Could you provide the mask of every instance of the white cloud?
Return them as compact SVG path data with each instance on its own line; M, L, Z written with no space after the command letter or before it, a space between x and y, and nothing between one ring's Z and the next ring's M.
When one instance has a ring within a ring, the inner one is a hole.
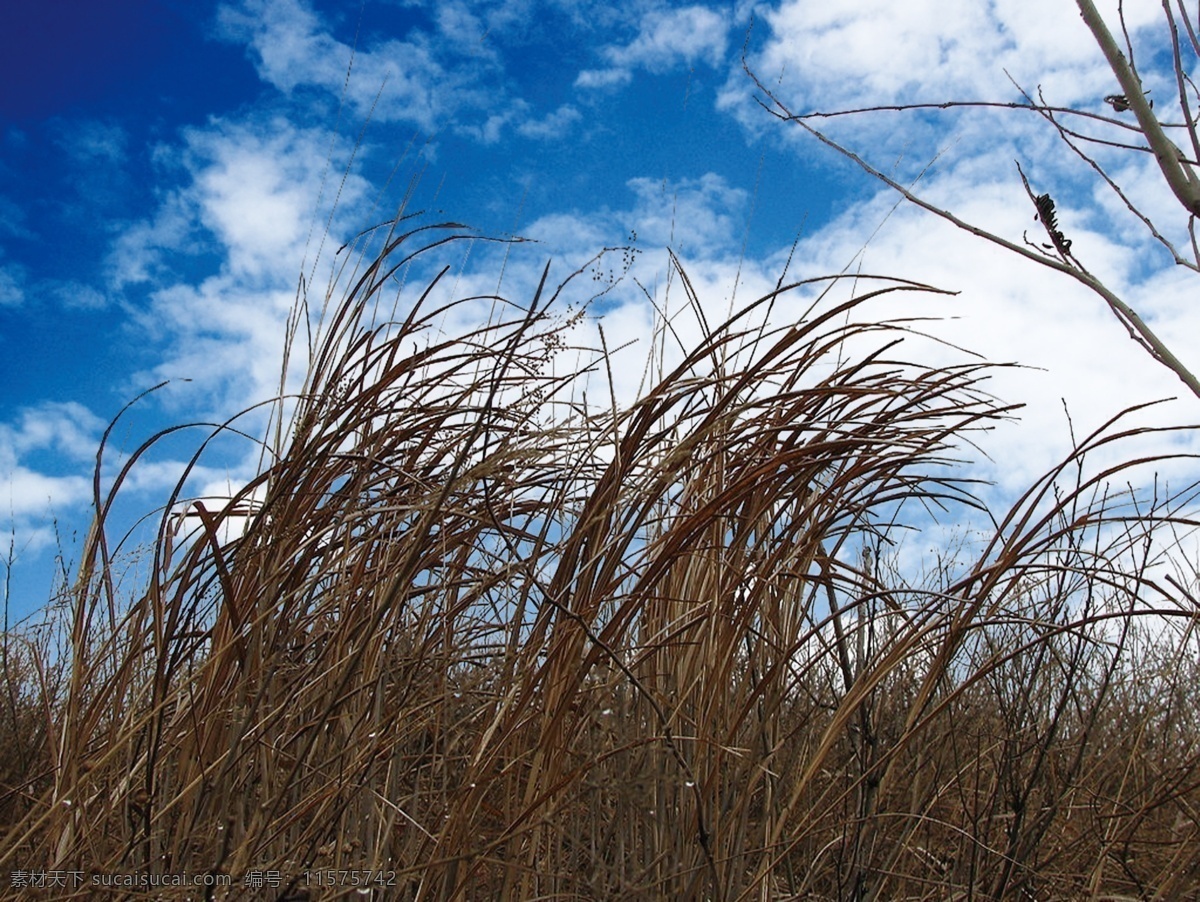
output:
M524 136L542 139L562 137L580 114L567 104L545 114L515 95L491 35L494 29L503 32L529 12L514 4L489 10L485 18L462 2L439 3L433 11L433 27L427 30L414 25L400 39L374 40L364 36L356 48L334 37L327 23L303 0L247 0L221 7L219 19L225 38L246 43L262 79L289 95L307 87L323 98L346 97L356 117L382 122L406 121L432 133L445 129L473 136L483 144L496 144L507 127Z
M167 274L164 258L166 252L183 252L195 250L198 239L199 225L195 218L195 211L178 192L169 192L163 199L153 217L127 226L115 238L106 263L109 280L113 288L119 290L127 286L156 281Z
M1176 395L1181 400L1141 413L1134 421L1148 425L1194 420L1194 401L1177 379L1136 345L1098 297L1067 277L1017 257L904 203L893 211L897 196L883 189L799 242L788 280L847 271L903 277L961 293L951 296L906 292L883 296L860 308L855 315L879 322L913 316L931 320L912 324L915 333L893 355L923 365L948 365L974 361L962 348L994 363L1019 362L1024 368L994 370L984 387L1003 402L1026 404L1015 422L976 437L992 463L965 447L962 453L983 465L972 473L997 480L998 487L984 493L1001 508L1070 451L1071 439L1064 399L1080 439L1125 406ZM635 276L672 320L682 346L698 340L701 334L677 279L669 275L660 247L677 248L710 325L773 289L785 262L786 248L760 259L736 259L748 203L745 193L712 175L671 184L652 179L631 180L632 202L625 208L543 217L526 230L559 259L580 262L601 246L618 244L632 227L644 252L625 280L599 307L609 348L635 343L616 360L613 372L619 399L629 403L641 389L654 318L646 298L631 281ZM1189 296L1193 275L1171 268L1145 284L1140 279L1141 255L1069 213L1062 223L1101 276L1123 292L1198 370L1200 359L1187 338L1200 332L1200 314ZM935 169L924 188L934 197L958 197L958 211L1019 243L1025 229L1036 239L1029 202L1014 193L1013 179L980 184L977 167ZM1106 449L1092 463L1115 463L1136 451L1200 450L1198 437L1159 435ZM777 325L795 321L812 292L795 292L779 298L772 315ZM1198 475L1194 462L1160 466L1178 482ZM851 342L845 350L852 357L880 340L878 334ZM607 378L592 377L592 397L607 398ZM845 283L833 296L845 298L853 283ZM864 281L855 287L860 294L877 286ZM676 347L667 351L666 363L679 359ZM587 345L600 347L594 332Z
M53 539L53 530L46 524L53 512L62 513L86 504L92 499L92 482L89 476L104 423L79 403L47 403L20 410L13 423L0 423L0 515L7 519L18 553L32 553L48 545ZM67 473L47 474L40 467L48 458L57 461L57 470L67 469Z
M599 69L586 69L580 72L574 83L576 87L589 89L618 86L630 82L633 71L641 69L654 73L666 72L683 63L693 64L699 61L716 68L724 60L730 23L726 17L704 6L694 5L676 9L649 11L640 19L638 35L630 43L609 45L600 49L599 54L610 65Z
M568 134L575 123L581 120L582 116L572 105L565 104L540 119L534 118L531 105L523 100L516 99L506 109L488 114L481 124L466 124L455 126L455 134L468 135L485 145L495 145L514 132L520 136L536 140L557 140Z
M634 215L638 224L639 236L653 244L672 247L690 257L708 257L718 254L727 254L736 251L735 231L744 227L743 217L749 196L745 190L732 187L718 175L708 173L697 179L683 179L675 183L664 183L661 179L637 178L628 182L637 197Z
M519 124L517 128L518 132L527 137L541 139L554 139L562 137L567 134L575 123L581 120L582 116L573 106L564 104L554 111L548 114L540 120L530 119Z
M115 239L111 265L114 288L141 281L149 289L143 301L125 303L129 331L157 355L157 362L131 377L136 386L170 380L174 383L155 397L174 413L220 420L275 396L279 391L286 330L301 274L308 280L311 315L318 316L330 268L353 254L335 255L345 235L352 235L371 214L360 205L368 187L362 176L342 173L352 148L326 130L299 128L281 118L261 121L213 120L207 127L185 130L183 145L168 152L185 181L165 194L160 209L145 222L134 223ZM303 369L303 354L298 348L292 365Z
M23 285L25 280L23 268L17 265L9 265L0 267L0 307L20 305L24 301L25 293Z
M51 450L76 462L94 460L98 440L106 424L78 402L46 402L38 406L21 410L14 425L0 424L0 445L13 460L20 456L34 451Z
M616 67L627 69L641 68L656 73L668 71L681 62L693 63L699 61L715 67L723 61L726 47L729 21L726 17L706 7L696 5L675 9L650 11L643 17L639 34L627 45L605 47L600 54Z
M322 24L313 10L300 0L247 0L239 5L224 5L219 9L218 18L226 37L247 40L256 55L256 63L263 78L283 91L290 91L302 84L334 84L343 78L350 57L349 48L320 31Z
M582 70L578 75L574 83L576 87L588 89L616 87L626 84L632 80L632 74L628 69L612 68L608 69L590 69Z
M584 259L612 240L620 231L612 216L598 210L579 213L557 212L542 216L522 229L522 235L543 242L555 253L559 252L564 238L570 242L570 251Z
M1046 367L1050 375L1018 370L996 376L998 392L1010 400L1036 402L1027 414L1047 444L1004 465L1013 482L1036 471L1066 433L1058 398L1066 394L1081 420L1093 422L1120 404L1178 390L1125 336L1097 300L1068 281L980 243L915 210L902 207L871 242L865 264L871 271L908 276L966 292L954 299L896 296L883 303L888 310L961 317L928 329L990 358ZM231 129L191 135L188 153L195 186L179 199L230 254L222 274L195 286L178 286L156 292L154 316L178 337L172 357L159 368L160 374L249 372L248 384L263 392L274 382L279 327L291 299L286 280L304 236L320 143L275 122L274 136ZM754 54L761 73L784 67L822 106L895 99L916 92L982 92L999 87L1012 94L1000 70L1018 58L1031 78L1045 71L1092 77L1095 51L1077 16L1018 2L969 7L948 2L824 4L794 0L768 15L770 37ZM680 249L716 314L728 312L748 196L711 174L671 183L645 178L631 180L632 204L626 209L551 213L524 230L557 251L564 235L580 260L636 226L642 246ZM1016 184L1011 159L1054 143L1030 116L1007 133L984 116L958 119L960 146L924 178L923 190L1016 240L1033 226L1031 211ZM340 89L344 67L307 64L343 52L317 17L296 0L259 0L226 17L239 20L261 57L260 71L284 90L305 83ZM703 6L648 14L635 40L600 51L613 68L581 74L579 83L623 77L636 66L658 70L683 61L719 62L725 54L728 22ZM839 270L851 262L895 200L885 192L847 212L800 247L806 275ZM1063 204L1062 223L1105 276L1129 286L1137 259ZM580 115L568 105L538 121L517 101L471 128L481 142L499 141L507 128L535 137L569 127ZM645 324L645 296L613 298L611 345L636 337ZM1167 334L1190 334L1181 290L1154 293L1147 315L1171 316ZM743 264L738 298L754 297L750 285L771 287L781 255ZM446 7L438 23L442 32L471 40L483 24L463 6ZM381 65L393 43L360 50L355 72ZM913 138L892 119L887 126L899 143ZM919 122L917 133L946 142L946 135ZM1149 373L1146 383L1127 379L1130 370ZM275 290L251 288L265 275ZM1037 172L1048 181L1058 170Z
M871 0L831 3L820 0L785 0L764 15L767 36L756 35L751 67L769 84L782 77L782 91L798 112L915 101L1012 99L1017 95L1004 70L1029 90L1042 85L1053 103L1098 102L1113 80L1074 3L1049 4L1035 0L999 0L989 3L961 3L954 0L913 0L905 3ZM1131 31L1148 23L1155 15L1149 4L1125 5Z
M435 7L434 13L439 33L452 43L470 52L478 53L484 45L484 36L489 30L487 25L460 0L440 0Z
M233 276L254 280L273 277L294 281L315 215L315 206L330 149L328 134L315 130L301 130L280 119L261 126L233 124L188 133L188 167L194 179L186 200L197 208L199 221L213 233L227 253L227 270ZM351 203L364 187L360 177L347 179L345 199Z
M178 285L155 292L148 317L157 320L166 340L163 358L150 372L148 381L186 378L193 384L178 388L207 413L228 415L272 396L278 389L287 317L295 298L294 290L246 290L227 274L208 278L198 286Z
M671 247L691 260L724 259L737 253L739 245L733 240L744 226L743 218L748 204L748 194L714 173L707 173L697 178L686 178L672 181L643 177L632 178L626 185L630 193L628 206L584 211L551 213L541 217L522 230L522 234L540 241L547 252L557 257L564 256L575 265L594 255L603 247L631 244L650 252ZM636 240L630 241L630 230L636 231Z
M226 274L251 283L295 284L317 217L316 205L325 179L326 203L340 190L344 204L353 204L366 188L363 178L353 174L342 180L337 167L348 151L325 130L299 128L282 117L262 122L213 121L208 127L185 130L183 147L167 151L188 182L166 193L159 208L151 218L129 225L115 240L109 263L113 287L148 282L171 284L173 255L216 253L223 259Z
M907 205L896 211L867 247L862 259L863 269L911 278L962 293L953 297L895 297L882 303L887 309L947 318L923 327L932 334L998 362L1014 361L1032 369L998 371L988 389L1007 401L1025 403L1019 427L1005 427L983 443L996 462L994 473L1008 492L1019 490L1066 452L1069 442L1062 402L1065 398L1079 436L1090 431L1122 407L1159 398L1182 395L1183 400L1146 415L1154 422L1187 422L1195 404L1179 381L1132 342L1100 298L1066 276L1046 270ZM872 220L882 220L895 197L883 192L870 204L857 209L825 229L820 237L803 243L802 255L817 269L835 268L854 257ZM969 220L989 219L997 230L1019 241L1020 231L1028 226L1026 210L1007 201L1012 194L1002 186L964 191L958 210ZM1100 233L1077 231L1074 239L1108 266L1111 284L1122 290L1137 259ZM1175 318L1166 334L1193 334L1200 329L1200 311L1169 300L1170 292L1153 294L1130 289L1129 300L1145 302L1144 313L1163 316L1171 309ZM954 353L931 348L931 361L949 359ZM1200 357L1184 344L1179 350L1190 355L1193 367L1200 367ZM953 191L953 184L935 186L935 190Z
M436 41L428 34L414 28L405 40L390 40L356 50L332 36L319 16L302 0L247 0L238 6L222 6L220 17L226 37L248 42L261 78L286 93L308 86L339 97L344 88L357 116L364 117L370 112L380 121L407 120L433 132L450 123L457 112L465 109L486 110L496 98L480 84L480 72L488 68L482 46L478 55L465 57L454 48L454 42ZM443 16L443 26L461 38L475 29L449 12ZM347 83L347 70L353 57L352 77Z
M55 549L70 554L71 524L82 529L94 501L94 469L101 438L108 424L77 402L46 402L19 410L13 421L0 424L0 522L4 523L3 533L10 538L18 577L16 594L48 591L50 587L31 587L26 565L35 562L43 552ZM185 460L156 458L153 451L130 469L121 485L119 499L134 500L130 509L138 516L160 503L175 487L187 468ZM229 484L232 477L245 483L250 470L236 472L202 464L192 468L187 486ZM115 475L128 459L128 451L120 447L121 440L114 435L106 448L101 484L106 493L114 484ZM14 599L17 615L45 602L44 596ZM113 542L131 524L119 513L108 525ZM8 541L4 541L0 556L8 557Z
M92 481L84 476L50 476L22 466L14 466L6 472L7 491L3 500L6 504L6 511L23 520L31 515L43 515L52 510L64 510L90 501L92 496ZM24 533L28 526L25 522L21 522L17 532Z
M302 265L309 274L327 207L341 179L342 142L330 164L331 133L280 119L214 120L156 153L186 181L162 194L156 214L126 228L112 248L112 284L147 286L147 307L134 313L134 334L160 354L144 377L194 380L173 388L175 402L223 417L277 392L285 325ZM1069 437L1059 398L1067 396L1079 435L1125 404L1182 391L1177 381L1137 349L1096 298L1069 281L960 233L916 209L902 206L873 238L860 262L865 271L906 276L963 292L955 297L895 293L870 303L861 315L947 317L917 327L998 361L1014 360L1045 369L998 371L989 385L1003 400L1028 402L1021 426L1005 426L983 441L1004 492L1020 489L1066 451ZM1013 97L1004 67L1029 86L1043 83L1054 101L1099 101L1112 82L1073 7L1013 0L989 3L786 0L760 20L751 45L753 67L767 80L783 74L786 97L804 109L917 99ZM738 259L750 205L748 192L709 172L694 178L633 178L627 195L586 210L553 210L521 231L545 243L518 248L504 270L504 294L518 301L531 297L547 256L553 256L552 284L603 247L621 244L632 229L645 253L629 264L628 277L596 303L609 349L631 345L613 361L617 399L628 404L642 391L657 309L671 317L676 340L690 351L703 331L662 248L678 250L710 326L775 287L787 249L756 259ZM921 168L939 148L953 146L923 181L923 190L1015 240L1036 225L1012 168L1014 157L1042 161L1026 171L1060 199L1061 223L1098 272L1122 288L1167 339L1188 351L1199 326L1189 277L1177 270L1145 272L1144 243L1118 243L1098 215L1059 191L1081 180L1048 151L1057 139L1033 117L1018 113L999 121L991 113L940 120L889 116L838 126L889 162L903 151L908 172ZM571 103L541 109L515 95L496 48L498 25L524 27L530 12L508 3L504 15L449 1L438 5L428 31L413 29L396 41L362 38L348 89L351 118L364 119L386 79L375 119L467 134L488 145L516 136L549 141L569 134L583 116ZM645 13L629 41L603 45L574 82L579 89L624 85L640 70L659 73L687 65L727 66L732 74L720 102L758 134L768 129L814 154L814 141L764 116L751 102L737 60L728 60L730 27L740 18L697 5ZM9 505L32 542L49 541L35 519L47 505L82 505L91 498L90 466L103 423L78 405L45 405L0 428L0 448ZM221 7L224 36L245 42L263 80L300 102L327 103L342 93L352 50L304 0L247 0ZM800 279L857 265L862 244L887 217L896 197L884 191L844 205L840 216L800 244L789 275ZM476 294L486 299L454 309L441 324L447 332L475 327L489 315L503 248L480 244L441 289L457 297ZM366 223L366 181L347 178L324 263L345 234ZM253 473L254 448L243 460L193 473L202 493L229 494ZM180 459L152 460L135 467L127 489L140 494L171 487L184 470ZM1166 211L1175 202L1156 187L1151 160L1142 157L1122 178L1143 185L1149 210ZM600 347L596 324L587 321L555 362L563 373ZM81 153L116 161L125 136L98 128L78 136ZM963 362L963 353L914 336L899 355L923 363ZM54 289L80 306L103 304L101 293L73 281ZM23 273L0 268L0 303L21 301ZM775 305L776 323L795 322L806 294L795 292ZM63 476L39 471L36 455L53 451L73 469ZM581 276L571 297L608 288L604 272ZM178 257L208 255L208 276L189 276ZM601 369L590 379L592 402L606 403L609 379ZM1122 204L1101 193L1100 213L1125 217ZM671 337L663 359L668 366L683 353ZM309 283L315 310L325 283L319 277ZM20 226L20 210L6 209L2 221ZM601 264L621 272L619 251ZM1167 419L1182 410L1175 405L1153 415ZM418 266L407 285L421 285Z
M94 287L75 280L52 281L49 286L52 294L63 307L70 310L98 310L107 307L109 303L107 295Z
M1124 406L1160 397L1182 396L1182 401L1145 413L1143 422L1184 422L1194 418L1194 400L1177 378L1137 346L1099 298L1066 276L1050 272L911 206L795 126L774 121L754 105L743 74L732 72L718 104L741 121L754 138L762 135L856 180L870 192L863 202L844 198L840 215L802 243L796 255L812 270L837 270L853 260L867 271L904 276L962 292L956 297L892 296L885 308L955 318L928 325L928 331L998 362L1013 361L1045 370L1009 370L994 374L991 389L1004 400L1028 403L1019 426L1001 428L983 443L997 462L989 470L1008 493L1020 489L1065 453L1069 440L1061 399L1066 399L1080 436ZM1074 4L1049 5L1023 0L976 4L929 0L900 4L863 0L837 4L787 0L766 15L751 42L750 66L797 114L919 101L1018 99L1004 69L1030 90L1042 84L1048 101L1104 110L1102 97L1115 90L1113 78ZM1048 124L1032 113L973 110L930 113L878 113L812 123L906 185L934 161L915 186L919 195L1015 243L1047 241L1019 179L1013 160L1020 160L1035 192L1051 192L1058 203L1058 220L1080 260L1142 313L1195 371L1200 359L1189 337L1200 331L1200 313L1185 299L1193 279L1169 268L1169 257ZM1186 220L1147 155L1090 147L1179 247L1187 247ZM1151 49L1145 28L1157 15L1151 4L1124 5L1135 48ZM1146 65L1143 76L1151 83L1157 75ZM934 347L932 360L949 359ZM1115 23L1115 2L1105 5Z

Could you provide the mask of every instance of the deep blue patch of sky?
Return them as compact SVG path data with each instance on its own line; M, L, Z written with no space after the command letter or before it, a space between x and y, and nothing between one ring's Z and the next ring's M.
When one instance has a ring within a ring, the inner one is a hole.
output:
M0 259L15 262L25 278L25 303L0 308L0 382L8 388L0 396L0 418L31 402L76 400L98 411L113 411L129 397L128 372L145 365L149 347L130 340L128 325L102 294L103 266L115 236L132 222L152 215L166 184L152 156L157 141L177 142L179 128L246 104L263 89L242 49L211 38L215 2L187 3L162 0L62 0L53 4L6 4L0 24L0 194L5 200Z
M256 104L291 106L258 79L243 47L213 37L216 4L137 0L63 0L54 4L10 4L0 34L0 117L4 130L0 191L8 200L6 256L24 271L29 302L16 309L0 309L5 354L1 378L9 388L0 402L0 416L35 397L98 403L110 387L126 398L129 387L113 376L136 355L120 320L94 305L73 303L62 283L94 284L115 232L137 218L150 216L163 191L187 174L169 171L150 157L157 142L178 143L179 129ZM449 133L437 136L439 155L424 177L423 192L449 213L487 232L507 231L546 212L624 206L631 198L625 183L632 177L692 178L714 171L736 186L793 199L789 204L755 205L749 249L752 254L789 243L803 222L810 228L829 214L832 195L817 173L770 145L747 149L745 135L730 118L710 114L720 75L704 65L660 74L635 72L633 85L614 91L599 90L583 107L584 122L568 140L555 142L509 141L498 147ZM561 40L564 31L599 40L604 28L576 22L552 21L505 35L507 89L545 112L578 97L571 85L587 53L578 42ZM366 3L362 9L320 3L318 10L335 23L335 35L350 44L357 29L360 47L430 25L430 12L386 3ZM401 144L388 136L363 163L372 179L382 178L396 161L386 156ZM195 280L212 265L202 257L172 260L178 277ZM413 131L413 126L373 123L367 140ZM353 133L361 123L344 120L343 131ZM137 305L140 290L132 287L128 300ZM78 368L101 377L80 380ZM108 158L102 141L115 145Z

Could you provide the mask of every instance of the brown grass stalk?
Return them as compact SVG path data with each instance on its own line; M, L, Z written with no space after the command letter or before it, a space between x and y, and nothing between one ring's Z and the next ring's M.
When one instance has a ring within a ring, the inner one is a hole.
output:
M113 583L108 517L136 453L104 494L72 598L69 652L50 662L30 637L6 640L2 867L232 875L230 898L346 899L355 889L305 886L305 871L364 868L390 875L376 899L690 898L711 899L1186 898L1200 887L1200 788L1194 587L1157 576L1153 534L1192 525L1173 500L1142 509L1103 490L1144 460L1130 459L1088 476L1085 459L1146 432L1114 419L1022 498L977 553L914 581L888 547L927 522L927 511L981 508L955 449L1008 411L981 391L987 365L927 367L906 359L906 324L872 321L863 306L883 293L932 291L928 286L878 279L840 303L830 293L842 280L810 280L781 288L710 329L631 404L582 401L588 365L564 375L555 368L582 313L558 314L580 273L553 287L547 267L530 299L440 299L440 275L414 300L394 295L395 275L467 237L455 223L416 227L402 219L324 318L289 429L264 447L263 471L231 500L183 503L185 480L164 506L145 587L124 603ZM772 331L754 317L813 291L819 295L803 320ZM436 331L447 315L484 300L499 313L455 335ZM281 885L250 891L240 880L274 870ZM701 301L673 257L678 283L698 314ZM87 898L85 887L44 897Z

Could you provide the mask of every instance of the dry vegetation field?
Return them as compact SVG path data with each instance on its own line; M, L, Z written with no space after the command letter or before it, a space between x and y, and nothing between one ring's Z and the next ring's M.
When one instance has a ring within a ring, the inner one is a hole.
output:
M64 590L60 622L4 636L0 726L0 869L160 872L280 873L279 887L234 889L228 898L364 898L355 888L305 887L306 868L370 869L395 874L376 899L880 899L1200 899L1200 645L1195 572L1160 566L1161 549L1192 528L1180 499L1114 493L1141 456L1093 475L1087 461L1143 433L1117 418L1001 515L983 541L945 549L941 565L916 577L898 564L893 544L937 509L950 519L978 505L961 453L973 432L1007 413L980 389L987 365L930 368L904 358L904 324L872 322L860 308L874 293L925 290L899 281L860 282L849 301L818 297L804 320L773 330L758 327L773 303L835 282L782 287L723 324L713 323L630 404L608 403L604 352L590 366L590 398L558 364L591 310L566 298L586 288L587 272L502 303L489 324L446 335L440 289L397 301L396 274L463 237L397 220L383 250L356 263L324 316L300 399L277 406L259 477L224 504L168 498L136 592L115 585L120 550L105 518L138 456L106 484L76 580ZM88 890L20 891L5 884L2 898L92 898ZM704 321L682 266L674 261L674 288ZM169 890L127 898L200 898L195 890ZM301 346L308 313L300 310L292 334ZM673 341L663 321L655 342Z

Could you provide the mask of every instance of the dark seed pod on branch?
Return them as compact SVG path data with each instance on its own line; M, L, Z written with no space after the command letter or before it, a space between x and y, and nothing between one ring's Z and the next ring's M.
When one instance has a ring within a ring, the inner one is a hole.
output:
M1116 113L1122 113L1130 110L1130 105L1127 95L1121 94L1116 94L1112 95L1107 95L1104 99L1113 109ZM1148 99L1148 105L1153 110L1154 103L1152 99Z
M1036 196L1035 203L1037 214L1035 218L1044 223L1048 229L1052 231L1057 229L1057 223L1055 207L1055 203L1048 193Z
M1035 205L1037 212L1035 219L1039 220L1044 224L1056 250L1064 256L1069 254L1072 242L1064 236L1058 227L1055 204L1051 196L1047 193L1036 196Z

